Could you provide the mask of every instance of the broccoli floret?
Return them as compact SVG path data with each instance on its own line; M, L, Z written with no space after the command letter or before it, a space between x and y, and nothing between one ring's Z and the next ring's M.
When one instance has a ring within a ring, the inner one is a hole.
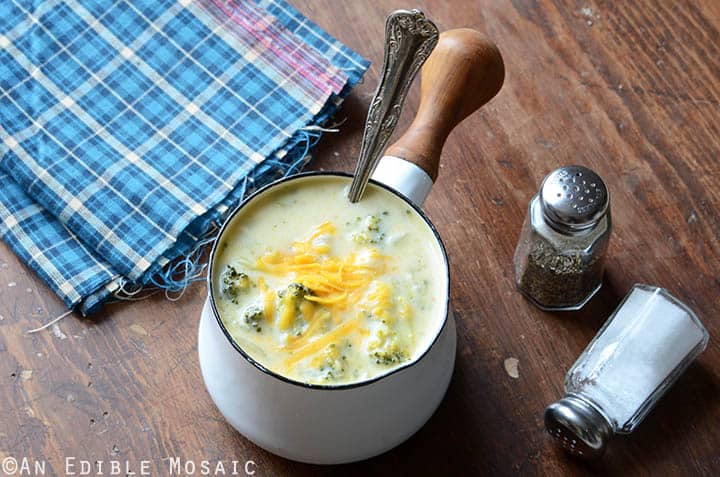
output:
M403 350L393 350L391 351L374 351L371 355L375 360L376 364L386 365L390 365L400 363L408 359L407 353Z
M385 233L381 232L380 228L381 224L381 218L375 215L370 215L363 221L361 229L357 232L353 234L352 239L356 242L362 244L377 244L385 238Z
M368 231L378 232L380 229L380 218L374 215L370 215L366 220L366 226Z
M279 292L281 310L280 313L280 319L278 323L279 328L283 330L293 327L295 335L299 330L302 334L304 321L296 319L301 315L301 311L304 306L312 305L311 301L305 301L308 296L313 296L312 290L300 283L290 283L284 290Z
M233 265L227 265L221 275L221 279L222 285L221 290L224 296L228 298L232 303L237 304L238 302L238 298L241 292L250 286L250 280L247 274L237 271Z
M279 296L282 298L286 297L286 296L299 299L303 299L307 296L313 296L313 292L306 286L300 283L295 282L290 284L289 284L287 288L279 293Z
M342 354L339 348L336 344L332 343L327 346L323 351L320 363L318 369L324 381L331 381L339 378L343 376L346 370L345 371L344 361L346 360L346 356Z
M251 305L246 308L243 313L244 323L254 329L258 333L262 331L260 324L264 317L264 313L261 307L255 305Z
M375 333L376 339L371 342L369 348L369 355L371 359L374 359L376 364L387 366L403 362L409 360L409 354L406 348L401 342L396 332L387 330L387 325L383 324Z

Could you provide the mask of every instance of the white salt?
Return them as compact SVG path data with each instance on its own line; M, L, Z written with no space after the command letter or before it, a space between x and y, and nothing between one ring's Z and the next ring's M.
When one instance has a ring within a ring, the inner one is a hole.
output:
M651 397L658 398L665 390L661 385L680 365L694 358L704 347L707 334L701 323L662 289L637 285L572 368L568 377L567 390L585 396L599 406L619 432L630 432L644 416L651 406L643 406Z

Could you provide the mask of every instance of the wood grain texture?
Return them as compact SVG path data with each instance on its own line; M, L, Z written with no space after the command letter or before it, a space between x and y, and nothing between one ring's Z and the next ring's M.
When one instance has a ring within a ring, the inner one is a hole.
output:
M380 457L359 464L333 468L306 466L274 457L246 441L225 423L204 390L196 358L196 328L205 293L204 284L193 285L177 303L156 297L143 302L108 306L96 322L66 318L55 331L29 335L23 332L62 312L62 303L4 247L0 244L0 454L45 459L55 472L63 472L64 458L152 460L151 469L164 476L166 457L255 460L259 475L604 475L719 475L720 471L720 157L720 2L516 0L512 1L420 0L413 4L387 0L291 0L303 13L375 63L337 117L348 117L340 133L322 140L315 168L353 170L366 108L377 80L385 15L396 8L419 7L443 30L462 27L478 29L498 44L505 60L506 78L501 94L455 129L446 143L439 177L425 207L448 247L453 278L452 301L458 324L457 367L445 401L427 425L405 444ZM576 462L557 450L542 428L543 407L560 396L565 372L633 283L663 285L697 311L711 333L709 347L632 436L615 438L603 460L593 463ZM605 287L581 313L549 314L535 309L513 289L511 259L527 204L546 172L569 162L587 165L602 175L611 190L614 223ZM406 129L418 104L417 86L408 99L398 131ZM510 378L502 366L508 356L519 359L519 379Z

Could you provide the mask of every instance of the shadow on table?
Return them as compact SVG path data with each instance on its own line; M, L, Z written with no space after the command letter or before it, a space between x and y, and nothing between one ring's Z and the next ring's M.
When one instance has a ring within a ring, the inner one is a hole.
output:
M625 287L619 284L617 280L610 270L606 271L602 286L595 296L580 310L564 312L553 312L548 314L558 319L563 321L563 325L573 329L582 329L584 333L593 336L602 326L630 290L630 287Z
M508 378L507 385L494 383L498 373L490 369L497 365L497 360L489 350L475 348L462 341L472 339L460 333L456 365L449 389L439 408L424 426L406 442L386 453L362 462L345 465L328 467L298 464L293 470L293 475L331 475L354 476L383 475L507 475L511 471L517 472L523 466L534 468L540 453L534 449L527 458L527 442L536 438L535 433L543 437L539 426L531 429L518 429L512 425L514 421L532 419L537 410L528 406L521 408L507 403L511 401L524 400L526 395ZM516 439L523 442L516 450L507 444ZM456 308L455 315L458 322L470 318L464 316Z
M476 390L467 389L472 385L464 374L462 366L457 366L448 393L438 409L426 424L410 439L396 448L379 456L358 463L336 466L322 466L295 464L292 474L320 476L331 475L354 476L387 475L483 475L492 470L497 470L497 456L486 455L483 451L492 437L484 432L489 426L484 426L483 421L488 413L486 407L492 403L501 404L496 396L486 396L486 400L478 402L468 402L471 396L481 394Z

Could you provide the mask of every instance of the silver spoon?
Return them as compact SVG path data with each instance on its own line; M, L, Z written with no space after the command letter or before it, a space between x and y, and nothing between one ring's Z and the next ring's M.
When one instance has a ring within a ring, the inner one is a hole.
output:
M348 199L354 203L360 199L375 168L393 132L399 118L406 95L417 72L431 53L437 43L439 36L437 27L418 9L408 10L398 10L389 15L386 21L384 59L380 81L371 102L365 124L359 157L351 186L348 193Z

